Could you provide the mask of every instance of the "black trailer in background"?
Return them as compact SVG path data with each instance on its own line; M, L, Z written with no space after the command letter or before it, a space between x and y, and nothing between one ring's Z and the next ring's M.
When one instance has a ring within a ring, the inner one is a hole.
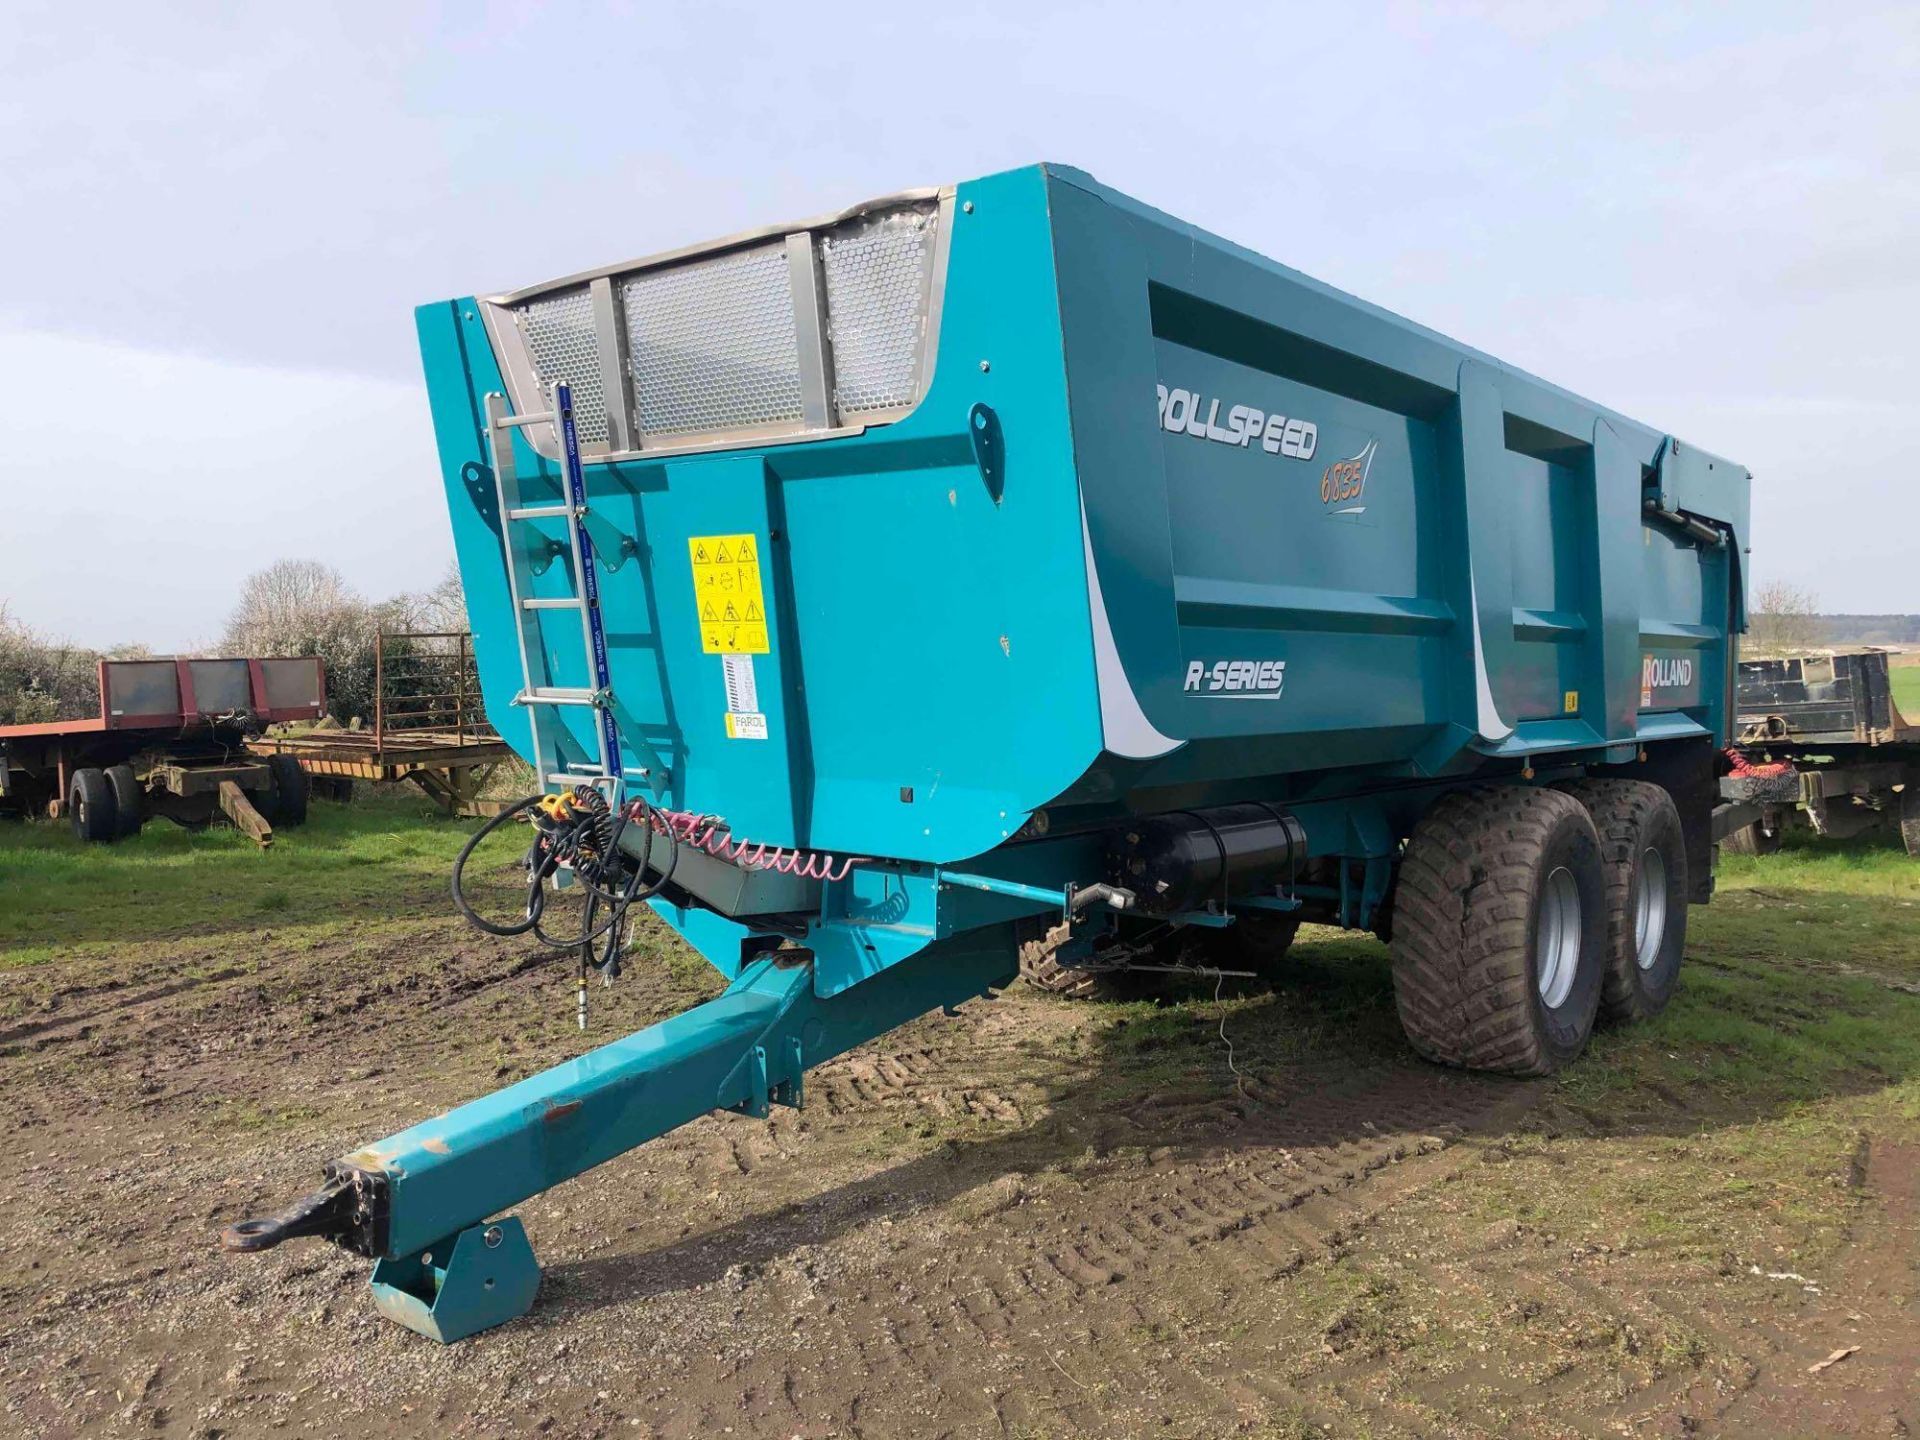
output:
M1786 827L1803 823L1822 836L1845 838L1886 826L1898 826L1908 853L1920 859L1920 718L1903 715L1892 693L1888 653L1877 650L1742 661L1738 668L1735 766L1720 784L1727 817L1739 823L1722 836L1723 846L1740 853L1768 853L1777 848Z

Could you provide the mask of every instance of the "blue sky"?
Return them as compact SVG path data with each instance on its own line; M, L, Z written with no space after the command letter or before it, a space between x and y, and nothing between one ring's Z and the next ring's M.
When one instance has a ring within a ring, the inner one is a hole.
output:
M919 184L953 181L1042 158L1070 162L1143 199L1754 469L1756 574L1808 585L1831 610L1920 610L1920 338L1920 6L1142 5L421 5L40 4L15 0L0 40L0 370L12 431L0 453L0 600L27 623L85 642L187 646L216 635L245 570L287 555L327 559L372 596L431 584L450 555L410 317L419 301L498 289Z

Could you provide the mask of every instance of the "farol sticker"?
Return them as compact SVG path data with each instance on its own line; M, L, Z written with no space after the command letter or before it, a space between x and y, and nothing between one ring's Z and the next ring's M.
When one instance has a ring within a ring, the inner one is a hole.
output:
M728 653L721 656L727 708L726 729L729 738L766 740L768 733L766 717L759 709L754 661L751 654Z

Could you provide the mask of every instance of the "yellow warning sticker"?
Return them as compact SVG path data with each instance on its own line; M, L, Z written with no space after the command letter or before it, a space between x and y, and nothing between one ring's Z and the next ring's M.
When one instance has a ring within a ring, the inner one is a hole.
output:
M1578 691L1570 690L1563 693L1563 709L1565 714L1572 715L1578 713L1580 707Z
M711 654L770 654L768 620L759 561L759 543L752 534L689 537L689 549L703 652Z

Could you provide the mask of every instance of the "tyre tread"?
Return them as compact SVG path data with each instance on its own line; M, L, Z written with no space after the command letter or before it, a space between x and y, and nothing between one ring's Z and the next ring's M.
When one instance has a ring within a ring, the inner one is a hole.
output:
M1417 825L1402 862L1395 902L1393 966L1395 996L1404 1031L1416 1052L1437 1063L1523 1075L1549 1074L1557 1066L1534 1025L1534 985L1529 958L1528 910L1536 872L1556 822L1581 808L1573 797L1551 790L1506 786L1456 792L1440 799Z
M72 826L77 837L86 843L107 843L118 838L118 816L112 788L104 771L96 767L83 767L73 772L69 788L69 805L72 812Z
M1613 950L1632 943L1611 930L1616 923L1631 924L1629 908L1635 853L1659 811L1672 808L1672 798L1660 787L1646 782L1620 779L1586 779L1564 787L1587 808L1601 839L1609 919L1610 960L1602 992L1601 1015L1610 1022L1623 1023L1650 1018L1666 1003L1651 1004L1629 978L1619 973ZM1668 863L1682 867L1678 892L1686 894L1685 851L1681 847ZM1684 934L1685 906L1677 915L1670 913L1668 923L1680 925Z
M107 768L104 773L115 802L117 838L125 838L138 833L144 821L141 792L137 775L131 765L123 763Z

